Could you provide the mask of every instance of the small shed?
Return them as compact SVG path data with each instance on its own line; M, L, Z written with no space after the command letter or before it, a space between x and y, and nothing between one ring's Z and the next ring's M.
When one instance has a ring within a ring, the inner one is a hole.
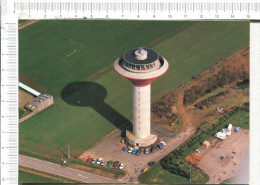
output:
M207 148L211 145L210 144L208 141L204 141L202 144L202 147Z

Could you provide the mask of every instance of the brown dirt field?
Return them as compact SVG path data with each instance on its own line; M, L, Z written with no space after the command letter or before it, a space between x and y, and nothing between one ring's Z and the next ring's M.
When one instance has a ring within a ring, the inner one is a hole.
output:
M208 174L210 178L207 184L220 184L224 180L233 177L237 176L244 162L250 162L248 161L244 161L245 156L249 153L249 131L245 129L240 129L240 131L236 133L232 131L232 133L229 137L228 135L226 140L222 141L215 138L212 138L210 142L211 144L209 148L205 149L199 148L200 152L198 156L202 158L198 166ZM221 160L221 156L225 156L225 158Z
M19 75L19 81L23 83L36 90L37 91L39 91L41 93L46 93L47 91L47 89L33 81L30 77L26 76Z
M19 89L19 93L18 91L19 95L18 93L19 101L19 108L23 108L27 103L32 101L34 97L33 95L25 91L20 88Z

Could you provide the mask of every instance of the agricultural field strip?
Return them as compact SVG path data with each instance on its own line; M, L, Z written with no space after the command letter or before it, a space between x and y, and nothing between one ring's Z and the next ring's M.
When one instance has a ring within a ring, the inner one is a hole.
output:
M19 182L24 183L30 183L27 181L31 178L29 176L27 180L27 178L20 175L20 172L25 173L29 175L33 176L35 177L31 177L35 179L34 181L30 181L33 182L41 182L36 178L44 178L43 182L47 181L51 181L67 183L69 182L72 183L80 183L80 181L76 181L76 180L60 176L53 174L51 174L47 172L41 171L34 169L23 166L19 166ZM21 177L24 180L20 180Z
M63 102L58 102L56 105L25 122L21 127L20 134L21 145L23 149L41 152L43 149L32 147L40 144L44 148L48 155L59 155L51 153L56 148L54 144L65 150L66 145L70 142L72 146L72 150L77 153L82 152L82 148L90 147L98 140L108 133L114 130L115 126L112 125L106 120L96 113L94 113L89 107L81 107L69 106ZM176 36L172 36L171 38L155 45L155 49L159 51L162 55L172 62L173 66L167 74L166 72L167 77L162 77L153 83L152 93L158 94L156 98L163 95L171 89L175 88L184 81L188 79L186 72L185 75L181 73L179 75L184 76L181 81L178 79L172 79L178 71L177 69L180 69L186 65L180 66L178 62L182 60L175 52L186 53L175 47L170 50L164 46L170 47L169 39L178 44L180 48L185 47L179 43L179 37L185 36L189 30L193 32L199 29L200 24L205 27L205 23L195 24L190 27ZM114 73L112 69L103 74L95 82L103 85L107 90L109 95L106 100L106 102L112 105L116 110L120 110L120 113L129 117L131 116L131 95L125 95L130 89L130 85L125 79L119 78ZM42 84L40 79L44 75L37 73L32 75L32 78L44 86L55 94L57 94L55 88L64 86L58 86L54 84L61 83L54 81L53 83L55 87L52 91L52 86L45 84L52 81L47 79ZM223 27L223 23L217 26L212 23L206 23L218 30L220 25L222 29L217 31L222 33L226 31ZM221 56L240 48L239 41L235 47L231 49L224 48L225 52ZM233 35L242 34L238 31L240 26L233 24L237 32ZM216 61L210 61L203 57L203 61L210 62L206 65L211 65ZM22 73L26 74L26 71L31 70L24 67L22 67ZM126 98L121 101L118 101L118 97L122 95ZM111 84L111 80L115 79L117 80L117 84ZM42 24L41 21L36 24L31 25L30 29L39 24ZM247 39L244 37L238 37L245 43ZM84 117L88 117L87 125ZM198 73L193 74L187 71L187 74L194 75ZM69 116L72 111L75 116ZM81 69L80 68L78 74L82 74ZM119 88L117 92L115 92L115 87ZM60 100L59 96L56 96L56 100ZM71 131L71 124L75 125ZM235 45L234 42L228 42L232 45ZM248 26L247 24L243 23L240 25ZM242 32L247 32L247 29L242 30ZM215 43L216 45L219 41L217 39ZM119 55L113 53L114 57ZM227 29L227 33L232 30ZM67 61L70 65L72 61ZM75 79L74 74L71 79ZM93 133L98 133L93 137ZM37 138L40 134L42 138ZM49 143L45 147L44 143ZM195 53L199 52L196 48ZM222 38L222 34L218 35ZM23 66L22 62L19 66ZM27 72L27 76L31 76ZM204 35L210 36L204 33ZM83 65L81 68L85 68ZM203 70L201 67L199 70ZM43 134L44 131L47 134ZM224 24L224 26L229 26ZM198 62L202 60L201 58ZM87 143L81 141L83 140Z
M19 178L18 182L21 183L33 183L37 182L46 183L61 183L62 181L55 180L51 178L40 176L42 175L37 175L30 172L21 171L19 168Z

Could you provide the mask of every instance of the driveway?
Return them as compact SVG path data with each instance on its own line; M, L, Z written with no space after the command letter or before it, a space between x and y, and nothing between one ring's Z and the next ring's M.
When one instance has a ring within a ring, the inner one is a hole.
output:
M127 176L120 180L120 182L125 183L138 183L138 177L141 173L141 170L149 166L146 164L151 161L157 162L176 148L188 138L191 136L192 132L188 132L177 134L177 135L171 132L152 124L152 133L158 134L158 137L162 138L167 144L164 149L158 150L157 149L155 153L145 154L143 152L138 156L130 154L121 150L126 145L120 143L121 135L121 131L117 131L113 134L97 144L89 150L84 153L80 156L81 159L85 159L89 156L98 158L101 157L106 161L111 160L115 161L116 160L125 164L125 169L127 172Z

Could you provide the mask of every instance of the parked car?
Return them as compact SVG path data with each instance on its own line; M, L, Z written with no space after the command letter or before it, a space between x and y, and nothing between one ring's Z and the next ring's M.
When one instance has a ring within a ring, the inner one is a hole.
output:
M131 153L135 155L138 149L135 148Z
M102 160L100 164L101 166L105 166L104 165L106 161Z
M234 131L237 132L240 130L240 127L236 127Z
M124 164L122 163L121 163L118 168L121 169L125 168L124 167Z
M98 159L97 158L93 158L91 162L93 164L95 164L96 163Z
M164 147L166 144L166 142L165 141L161 141L160 144L162 144Z
M122 148L123 151L127 151L129 147L130 146L126 146Z
M156 147L152 146L150 151L152 152L150 153L154 153L155 152L155 148Z
M149 154L149 148L145 148L144 153L145 154Z
M140 155L142 150L140 149L138 149L136 153L136 155Z
M148 165L151 166L155 164L155 162L154 161L150 161L149 163L148 161Z
M128 151L128 153L132 153L133 149L134 148L129 148Z
M157 144L157 145L159 149L163 149L163 145L161 144Z
M103 160L103 158L99 158L97 162L96 163L96 164L100 164Z
M86 162L91 163L93 159L94 158L91 157L87 158Z
M108 168L109 167L113 164L113 160L109 160L107 164Z
M113 164L113 167L117 167L119 165L119 161L115 161Z

